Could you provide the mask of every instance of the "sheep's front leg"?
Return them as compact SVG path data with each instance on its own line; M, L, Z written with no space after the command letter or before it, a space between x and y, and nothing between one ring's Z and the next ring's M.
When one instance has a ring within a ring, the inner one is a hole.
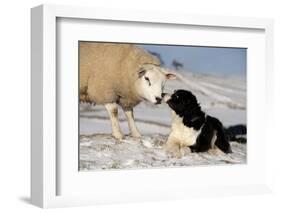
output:
M111 122L112 128L112 135L117 139L122 139L124 136L121 131L118 119L118 107L116 103L108 103L110 104L105 104L105 108L107 109Z
M139 138L141 137L141 135L138 130L137 128L134 120L133 109L129 109L131 110L124 110L128 123L129 128L130 130L130 134L131 132L132 137Z

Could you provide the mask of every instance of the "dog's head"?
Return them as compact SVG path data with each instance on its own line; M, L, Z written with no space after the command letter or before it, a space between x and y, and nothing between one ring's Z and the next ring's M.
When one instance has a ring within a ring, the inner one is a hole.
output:
M161 95L163 96L164 100L175 113L181 117L187 114L195 113L196 112L201 111L200 105L198 103L196 98L190 91L182 90L176 90L172 95L166 94Z

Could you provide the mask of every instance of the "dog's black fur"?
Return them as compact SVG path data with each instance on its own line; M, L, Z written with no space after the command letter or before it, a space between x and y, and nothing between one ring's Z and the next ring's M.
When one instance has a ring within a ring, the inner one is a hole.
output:
M247 141L247 138L245 137L247 133L247 129L246 125L242 124L236 124L238 125L231 126L227 128L224 128L225 133L228 140L231 141L235 141L239 143L244 143L244 145Z
M171 96L167 103L172 110L174 110L177 115L183 119L183 124L188 128L192 128L198 131L202 130L201 131L196 140L196 144L190 147L192 152L204 152L209 150L212 146L212 140L216 133L216 139L214 143L219 149L226 153L230 153L232 152L230 144L225 134L222 123L217 119L211 116L207 115L202 111L200 106L196 98L190 91L182 90L176 90Z

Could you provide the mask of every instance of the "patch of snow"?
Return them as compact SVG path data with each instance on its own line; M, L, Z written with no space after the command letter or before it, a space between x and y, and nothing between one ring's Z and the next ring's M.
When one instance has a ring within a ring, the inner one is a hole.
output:
M170 156L165 152L163 147L168 137L166 136L158 134L146 136L140 139L135 139L128 136L121 142L106 134L96 134L94 135L80 136L80 170L83 171L95 170L114 169L135 169L140 168L163 167L177 167L182 166L205 165L228 164L242 164L246 163L246 145L233 142L231 142L233 153L229 154L225 154L219 150L212 150L202 153L189 153L180 159ZM89 147L89 141L91 144Z

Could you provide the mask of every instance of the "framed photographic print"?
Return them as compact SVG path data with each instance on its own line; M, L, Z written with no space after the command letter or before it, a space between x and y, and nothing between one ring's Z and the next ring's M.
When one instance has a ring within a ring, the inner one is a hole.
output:
M272 100L270 93L273 75L272 54L272 20L264 19L206 16L198 16L183 14L165 14L142 11L125 11L63 6L43 5L31 9L32 37L32 100L31 195L32 203L41 207L51 207L123 202L138 202L148 200L180 199L198 196L205 196L261 193L270 191L270 175L268 153L270 131L268 127L271 118Z

